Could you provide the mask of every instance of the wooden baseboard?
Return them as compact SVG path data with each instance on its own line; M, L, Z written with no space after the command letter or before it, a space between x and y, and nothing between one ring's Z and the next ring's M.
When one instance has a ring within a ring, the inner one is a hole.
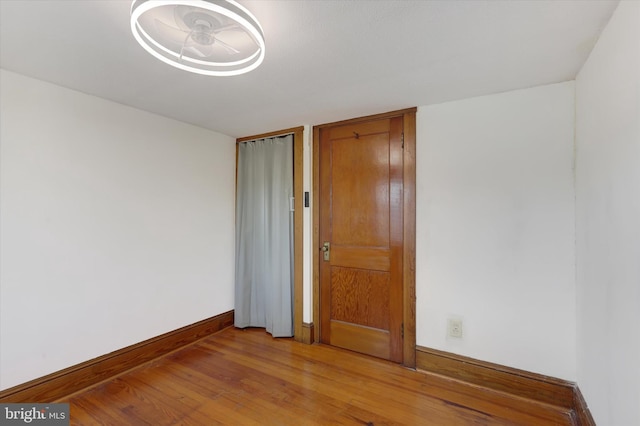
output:
M21 403L25 402L44 403L56 401L73 393L97 383L203 338L233 325L234 321L234 311L232 310L127 347L91 360L81 363L14 387L0 391L0 403Z
M581 392L576 385L574 395L574 411L576 415L576 424L579 426L597 426L588 408L585 400Z
M417 347L416 352L417 369L423 370L443 375L467 382L516 395L522 397L566 408L573 408L575 383L508 367L429 348Z
M312 323L303 323L302 326L302 338L301 342L307 344L312 344L314 341L314 324Z

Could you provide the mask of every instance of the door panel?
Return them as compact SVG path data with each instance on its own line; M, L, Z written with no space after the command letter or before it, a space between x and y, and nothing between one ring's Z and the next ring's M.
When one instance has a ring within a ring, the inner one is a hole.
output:
M340 321L385 330L389 330L389 311L388 298L389 276L388 272L371 271L352 268L332 267L331 284L331 320Z
M333 140L331 144L331 168L332 190L331 198L332 208L332 241L337 245L369 247L389 247L389 156L388 133L383 134L361 135L358 139L350 138Z
M401 332L403 311L402 271L403 223L402 116L320 129L320 243L330 242L330 256L327 262L320 251L321 342L334 345L398 362L402 361L402 336Z

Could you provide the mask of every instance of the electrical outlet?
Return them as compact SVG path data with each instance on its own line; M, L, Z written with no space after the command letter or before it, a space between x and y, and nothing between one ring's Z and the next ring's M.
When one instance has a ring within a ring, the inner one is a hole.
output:
M448 335L451 337L458 338L462 338L463 336L462 325L462 320L460 319L450 318L448 321Z

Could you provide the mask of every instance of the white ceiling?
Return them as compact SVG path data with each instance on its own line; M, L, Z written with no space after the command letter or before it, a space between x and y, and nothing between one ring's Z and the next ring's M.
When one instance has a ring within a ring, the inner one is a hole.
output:
M313 125L414 106L419 106L574 79L615 8L619 0L521 0L403 1L253 0L239 1L257 17L264 30L267 45L265 62L255 71L236 77L209 77L190 74L169 66L150 56L135 41L129 30L130 0L0 0L0 64L2 68L237 137L252 135L307 124Z

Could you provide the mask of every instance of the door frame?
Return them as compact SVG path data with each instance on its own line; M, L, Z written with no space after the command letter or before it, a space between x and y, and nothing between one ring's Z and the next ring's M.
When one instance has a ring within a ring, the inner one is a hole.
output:
M292 134L294 138L293 156L294 188L294 285L293 291L294 309L293 315L294 333L294 339L298 341L302 341L304 332L303 325L303 202L304 198L303 187L303 138L304 126L250 136L236 139L236 197L237 195L237 175L238 153L238 144L242 143L266 138L270 138Z
M319 252L321 248L319 236L319 227L320 219L319 210L320 146L320 130L324 128L403 116L403 238L403 359L402 365L414 369L416 365L416 298L415 294L416 238L416 167L415 163L416 143L416 107L319 125L313 127L313 246L316 250L313 254L313 315L315 327L315 342L320 343L320 284L319 280L320 260Z

